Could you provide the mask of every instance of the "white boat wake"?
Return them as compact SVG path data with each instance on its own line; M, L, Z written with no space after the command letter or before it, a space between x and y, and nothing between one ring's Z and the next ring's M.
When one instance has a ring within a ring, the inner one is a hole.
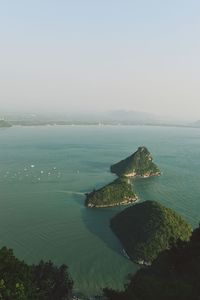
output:
M85 197L85 193L81 192L72 191L60 190L56 192L69 194L80 195L84 195Z

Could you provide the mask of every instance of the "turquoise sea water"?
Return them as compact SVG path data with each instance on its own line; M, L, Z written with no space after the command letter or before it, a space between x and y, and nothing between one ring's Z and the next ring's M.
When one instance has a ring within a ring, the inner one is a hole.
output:
M97 209L88 209L84 207L84 193L107 183L116 177L109 172L109 166L133 152L141 145L147 146L152 153L155 161L162 168L163 176L134 180L133 184L141 200L153 199L159 201L181 213L194 227L198 225L200 218L200 130L188 128L178 128L135 126L56 126L54 127L16 127L0 130L0 246L6 245L14 249L16 255L29 263L37 262L41 259L51 259L57 264L66 263L75 282L75 289L87 295L94 295L106 286L121 288L127 275L136 271L138 267L123 256L121 245L109 228L109 219L121 208Z

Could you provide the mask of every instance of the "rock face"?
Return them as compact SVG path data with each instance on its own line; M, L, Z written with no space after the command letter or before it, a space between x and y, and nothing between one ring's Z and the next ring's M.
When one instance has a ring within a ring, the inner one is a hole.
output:
M129 257L134 261L140 264L150 264L158 255L162 251L169 248L176 243L178 239L185 241L189 240L192 230L191 226L179 215L172 210L155 201L145 201L145 202L131 206L122 211L111 219L111 227L122 243Z
M111 172L116 174L117 176L122 177L120 176L132 177L139 176L146 177L160 175L161 173L159 169L155 163L154 164L153 159L150 153L146 147L139 147L137 151L130 156L123 160L111 166Z
M108 207L120 205L125 205L136 202L137 201L137 197L134 192L131 185L128 183L126 179L122 179L120 178L97 190L95 190L90 193L86 194L85 206L90 207L94 207L98 208L103 207Z

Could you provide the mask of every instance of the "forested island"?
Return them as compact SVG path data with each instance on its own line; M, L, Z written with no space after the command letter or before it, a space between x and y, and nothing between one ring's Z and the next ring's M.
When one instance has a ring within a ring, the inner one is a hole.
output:
M125 286L125 291L116 291L108 289L104 289L104 293L107 299L112 300L183 300L198 300L200 295L200 254L200 227L193 231L192 235L189 242L179 240L171 249L161 252L157 259L151 264L153 265L141 269L135 274L130 277L129 281Z
M116 174L117 176L122 177L120 176L132 177L139 176L146 177L160 175L161 173L158 167L153 161L152 155L151 154L146 147L142 146L144 147L139 147L137 151L130 156L121 161L117 163L112 165L110 168L111 172Z
M149 264L156 259L159 253L175 244L179 240L188 241L192 232L192 227L179 215L171 209L166 207L155 201L145 201L145 202L136 204L136 205L129 207L119 213L111 219L111 227L122 243L129 257L134 261L140 264Z
M98 208L103 207L108 207L120 205L125 205L135 203L138 199L137 195L133 190L133 186L129 181L127 177L132 177L139 176L146 177L153 176L161 174L159 168L153 162L152 156L146 147L139 147L137 151L129 157L110 167L112 173L116 173L119 178L115 180L107 185L97 190L93 190L91 193L87 193L85 203L87 207L94 207Z
M86 194L85 206L90 207L94 207L98 208L103 207L108 207L120 205L125 205L136 202L138 198L133 190L133 189L132 185L128 183L127 179L123 178L119 178L105 186L97 190L94 190L90 193Z

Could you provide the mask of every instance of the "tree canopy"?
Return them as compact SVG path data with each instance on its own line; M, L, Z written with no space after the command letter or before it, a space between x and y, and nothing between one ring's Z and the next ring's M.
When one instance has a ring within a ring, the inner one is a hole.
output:
M162 251L171 247L171 245L175 244L178 239L185 240L189 240L190 236L192 232L192 228L182 217L172 210L155 201L146 201L127 208L112 218L111 223L111 227L118 236L131 259L137 262L152 262L158 255Z
M45 262L41 261L38 265L28 265L23 261L20 260L15 257L12 250L4 247L0 251L0 299L5 300L66 300L71 299L72 290L73 286L73 282L70 276L66 265L62 265L59 267L55 266L51 261Z

